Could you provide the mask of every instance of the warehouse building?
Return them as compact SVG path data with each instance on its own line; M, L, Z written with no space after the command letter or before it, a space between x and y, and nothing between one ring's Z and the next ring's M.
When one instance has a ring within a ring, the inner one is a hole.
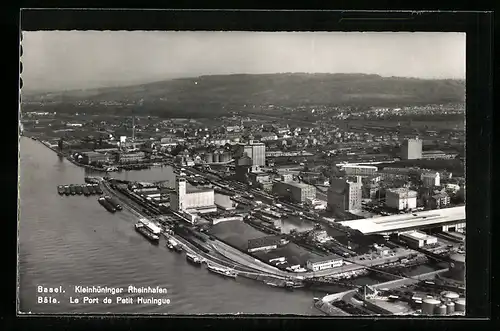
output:
M301 202L306 202L307 199L312 199L316 198L316 189L314 186L303 183L297 182L289 181L287 182L275 182L272 189L274 194L284 197L289 198L291 201L300 203Z
M280 246L282 242L282 238L278 236L268 236L264 237L253 239L248 240L248 252L251 253L261 251L269 251L275 249L277 249L279 245Z
M329 255L331 256L321 257L315 258L308 260L306 265L308 270L317 271L324 270L338 267L342 266L343 262L343 258L337 255Z
M81 162L85 164L94 164L92 163L99 164L104 164L110 162L110 158L109 155L97 152L85 152L81 154L82 158L81 157Z
M417 248L421 248L428 245L435 244L437 243L437 238L426 234L426 233L419 231L411 231L409 232L401 233L400 235L400 239L405 242L411 247Z
M361 209L362 191L362 183L359 176L354 178L331 178L330 185L327 195L327 208L329 211L338 212L353 211Z
M346 175L361 176L372 176L376 174L378 170L379 169L375 166L357 165L347 164L342 166L342 170L344 171Z
M437 171L436 173L424 173L421 175L421 179L423 183L423 186L428 187L440 186L440 175Z
M406 188L397 188L395 189L388 189L386 192L386 206L398 210L408 210L415 209L417 205L417 192L410 190Z

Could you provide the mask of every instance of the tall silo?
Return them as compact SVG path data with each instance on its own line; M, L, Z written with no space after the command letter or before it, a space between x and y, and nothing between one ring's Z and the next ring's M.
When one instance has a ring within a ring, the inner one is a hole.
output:
M466 303L464 298L459 298L455 303L455 311L460 312L465 312L465 307Z
M213 163L213 153L209 152L210 153L206 153L205 156L205 162L209 164Z
M447 306L443 304L440 304L435 307L435 315L442 316L446 315L447 313Z
M435 311L435 308L441 303L440 301L433 298L427 298L429 299L424 299L422 302L422 314L427 315L434 315Z
M455 303L453 302L449 302L446 304L447 310L447 314L451 314L455 312Z
M220 161L220 153L216 152L214 152L213 155L213 163L219 163Z

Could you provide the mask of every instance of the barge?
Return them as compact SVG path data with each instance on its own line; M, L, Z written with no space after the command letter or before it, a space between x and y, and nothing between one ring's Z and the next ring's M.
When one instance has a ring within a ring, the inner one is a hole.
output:
M95 188L94 188L92 184L87 184L87 188L88 188L90 194L92 195L96 194Z
M87 186L88 185L82 185L82 191L85 196L89 196L90 194L90 192Z
M75 186L76 194L81 195L82 195L83 192L82 187L81 185L77 185Z
M70 194L72 195L76 195L76 188L74 184L72 184L69 186L70 190Z
M95 190L97 194L103 194L103 192L99 184L93 184L94 190Z
M108 202L106 200L104 197L99 197L98 200L99 203L107 210L112 213L115 213L117 209Z
M109 203L117 210L121 210L123 209L121 205L119 204L117 200L109 196L104 196L104 197L108 203Z
M61 195L63 195L65 192L64 186L63 185L59 185L58 188L58 193Z
M177 252L181 252L182 251L182 247L174 240L171 238L169 238L166 245L169 249Z
M138 232L151 242L154 244L158 244L159 242L159 236L151 231L140 221L135 224L135 228L137 232Z
M71 191L70 193L70 189L69 185L65 185L64 188L64 194L68 196L69 194L70 196Z
M198 266L202 264L203 260L201 258L194 254L188 253L186 253L186 260L191 263Z
M215 266L208 264L207 263L207 268L210 272L226 277L235 279L237 277L237 273L235 271L228 268L224 268Z

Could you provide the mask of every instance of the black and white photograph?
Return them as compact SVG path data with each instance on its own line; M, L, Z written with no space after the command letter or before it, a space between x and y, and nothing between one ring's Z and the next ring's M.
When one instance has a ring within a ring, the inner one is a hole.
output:
M22 85L19 118L18 269L17 314L101 314L222 315L233 314L331 316L420 316L443 318L466 316L465 112L466 33L451 32L313 32L191 31L22 31Z

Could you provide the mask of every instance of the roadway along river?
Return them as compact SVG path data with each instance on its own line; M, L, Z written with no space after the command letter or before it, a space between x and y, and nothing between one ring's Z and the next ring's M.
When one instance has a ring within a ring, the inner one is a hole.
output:
M85 171L58 156L40 143L23 137L20 144L20 172L19 260L19 312L29 313L121 313L224 314L233 313L322 315L313 306L312 298L320 293L300 291L288 292L284 290L273 288L242 278L236 280L226 279L210 273L203 268L197 268L187 263L184 256L170 252L165 247L152 245L134 230L135 217L125 211L110 214L96 201L96 197L74 196L58 196L57 184L84 183ZM170 305L105 304L101 302L105 295L96 295L101 301L97 304L80 304L70 303L69 296L83 298L83 294L75 295L73 289L75 285L120 287L137 286L158 286L168 288L169 294L155 297L170 299ZM126 172L116 175L122 178L133 180L159 180L173 178L171 168L165 167L142 172ZM67 293L52 295L60 302L53 304L38 303L37 286L57 287L62 285Z

